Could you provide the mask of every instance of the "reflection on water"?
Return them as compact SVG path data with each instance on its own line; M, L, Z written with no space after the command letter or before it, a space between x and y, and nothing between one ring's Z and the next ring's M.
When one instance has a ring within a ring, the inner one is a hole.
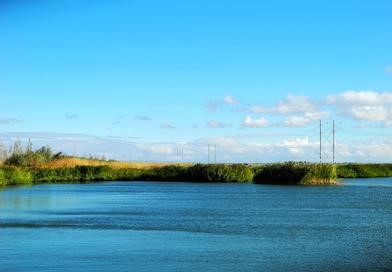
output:
M359 179L344 179L343 181L343 185L348 186L358 186L377 187L392 187L392 183L391 178L363 178Z
M54 185L42 185L30 187L15 187L0 191L0 269L6 271L110 271L182 271L186 270L225 271L384 271L392 268L392 179L344 180L343 186L312 187L290 186L268 186L248 184L208 184L144 182Z
M10 194L12 195L7 195L1 198L0 199L0 209L9 209L22 210L26 209L28 210L36 208L34 207L50 206L51 199L51 195L49 195L38 197L31 194L22 194L24 195L16 194Z

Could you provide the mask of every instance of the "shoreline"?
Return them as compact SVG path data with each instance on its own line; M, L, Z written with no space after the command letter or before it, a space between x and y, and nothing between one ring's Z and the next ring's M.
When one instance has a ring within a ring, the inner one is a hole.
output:
M161 165L153 164L149 167L143 166L138 168L130 167L126 163L116 162L116 164L122 164L126 167L113 167L109 161L106 165L103 160L99 165L44 166L38 167L6 166L0 166L0 187L15 185L27 185L57 183L81 183L111 181L153 181L162 182L169 181L174 182L217 183L247 183L281 185L309 185L313 186L340 185L340 178L365 178L392 177L392 164L357 164L353 163L341 164L323 164L298 162L275 163L259 165L231 164L167 164Z
M183 166L185 165L170 165L148 168L114 168L108 165L94 166L79 165L72 167L57 167L53 168L33 167L0 166L0 186L19 185L27 185L51 183L80 183L110 181L172 181L174 182L179 181L201 183L245 183L266 184L289 185L313 185L317 186L338 184L336 170L336 166L331 164L319 164L287 162L275 164L253 166L241 164L198 164Z

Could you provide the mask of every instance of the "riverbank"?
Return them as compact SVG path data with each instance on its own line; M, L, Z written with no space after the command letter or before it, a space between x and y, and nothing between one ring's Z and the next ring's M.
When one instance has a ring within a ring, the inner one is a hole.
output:
M337 174L338 178L371 178L388 177L392 177L392 164L386 163L381 164L361 163L345 163L343 164L337 164Z
M115 167L108 165L91 166L87 165L79 165L67 167L28 167L4 166L0 167L0 185L4 186L28 184L49 183L80 183L106 181L118 180L123 181L176 181L203 182L221 182L225 183L229 182L267 184L308 185L329 185L337 183L337 175L336 166L329 164L322 164L300 163L289 162L287 163L267 164L263 165L253 166L241 164L206 164L184 165L169 165L134 168L124 167Z

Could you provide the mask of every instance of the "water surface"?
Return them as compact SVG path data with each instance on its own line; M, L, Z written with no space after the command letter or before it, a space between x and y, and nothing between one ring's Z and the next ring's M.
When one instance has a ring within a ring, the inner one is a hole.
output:
M154 182L115 182L94 184L40 185L29 187L13 187L0 191L0 271L260 271L392 271L392 179L345 180L341 186L314 187L296 186L280 186L245 184L209 184Z

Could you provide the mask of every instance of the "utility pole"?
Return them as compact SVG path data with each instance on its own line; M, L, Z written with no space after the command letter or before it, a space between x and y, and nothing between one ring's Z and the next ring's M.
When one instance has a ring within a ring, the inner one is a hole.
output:
M210 164L210 144L208 144L208 164Z
M319 120L319 155L320 163L322 163L322 122L323 121Z
M216 150L216 145L215 143L214 150L214 157L215 165L217 163Z
M333 120L333 165L335 162L335 120Z

